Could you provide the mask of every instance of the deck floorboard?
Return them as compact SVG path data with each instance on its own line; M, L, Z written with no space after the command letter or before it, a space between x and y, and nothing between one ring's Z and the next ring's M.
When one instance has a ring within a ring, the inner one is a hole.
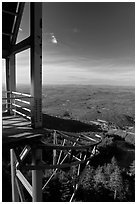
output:
M23 139L35 137L44 135L42 133L42 129L40 130L34 130L31 126L30 121L28 121L24 118L19 116L4 116L2 119L2 142L3 144L7 144L15 141L15 142L20 140L22 141Z

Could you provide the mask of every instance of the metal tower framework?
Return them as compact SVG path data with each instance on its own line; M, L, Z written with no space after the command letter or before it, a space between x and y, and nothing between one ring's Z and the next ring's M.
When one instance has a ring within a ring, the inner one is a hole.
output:
M73 201L76 192L78 188L80 176L84 168L90 161L94 156L98 154L97 146L101 141L101 137L98 135L94 135L94 138L83 134L77 134L65 132L57 131L45 130L45 135L38 139L34 138L30 140L20 142L18 147L12 144L12 149L10 150L11 160L11 166L12 188L12 196L13 202L19 202L17 201L25 202L26 200L23 188L25 188L32 198L32 202L42 202L43 200L42 196L48 185L60 169L65 170L63 169L70 168L74 165L77 169L76 176L77 178L73 185L73 192L71 196L68 201ZM44 175L44 171L51 168L52 172L45 182ZM45 161L46 152L50 152L51 158ZM27 175L28 170L32 172L31 177L28 181L26 174Z

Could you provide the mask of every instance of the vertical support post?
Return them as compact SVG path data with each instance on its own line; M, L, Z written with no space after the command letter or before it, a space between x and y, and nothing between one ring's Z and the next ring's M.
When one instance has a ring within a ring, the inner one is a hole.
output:
M10 90L12 91L16 91L16 68L15 59L16 61L15 55L11 55L9 59L9 65L10 71L9 69L10 73Z
M12 91L16 91L16 67L15 62L16 58L15 60L15 55L11 55L10 57L6 59L6 87L7 91L12 92ZM13 113L12 108L12 100L9 98L12 96L11 93L8 93L7 96L8 100L6 101L9 103L8 106L8 110L9 114L12 114Z
M56 151L56 149L53 149L53 165L57 164L56 163L57 156ZM56 131L54 129L53 138L53 144L56 145L57 143L57 138Z
M10 79L9 66L9 58L6 58L6 84L7 98L7 104L6 108L7 108L8 115L10 115L10 92L9 94L10 88Z
M32 97L31 104L32 109L31 112L31 124L33 128L38 128L42 127L42 3L37 3L31 2L30 5L30 16L31 44L31 94L33 98Z
M11 168L11 177L12 191L12 201L14 202L18 202L19 201L19 197L17 188L16 183L16 165L15 161L16 163L16 158L14 152L14 150L12 149L10 149L10 154Z
M11 93L12 91L16 91L16 66L15 62L16 58L15 60L15 55L11 55L9 59L9 63L10 73L10 89ZM15 100L11 99L11 114L13 114L12 108L12 104L14 101ZM13 97L13 94L11 94L11 97Z
M42 170L32 170L32 201L35 202L42 202L42 177L43 175ZM32 165L39 165L40 161L41 163L42 155L42 150L38 149L33 149L32 152Z

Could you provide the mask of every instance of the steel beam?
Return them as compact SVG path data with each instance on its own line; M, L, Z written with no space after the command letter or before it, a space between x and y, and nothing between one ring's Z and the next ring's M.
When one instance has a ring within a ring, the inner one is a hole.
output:
M2 12L7 14L17 16L18 14L19 13L13 12L12 12L2 9Z
M12 114L12 108L11 106L12 102L11 95L10 91L11 92L16 90L16 70L15 59L15 55L12 55L8 58L6 58L6 88L8 92L7 95L8 109L8 113L11 114Z
M16 54L25 50L31 47L30 46L31 42L30 44L31 40L29 36L28 38L27 38L16 44L12 46L10 53L11 54Z
M11 36L13 36L13 33L8 33L2 32L2 35Z
M22 185L18 179L16 177L16 185L18 190L18 194L19 194L21 202L25 202L25 199L23 190Z
M29 37L16 44L12 46L10 50L6 51L8 50L2 50L2 58L7 58L11 56L9 55L13 55L23 51L31 47L31 40L30 35Z
M16 60L15 55L11 55L9 58L9 71L10 75L9 76L10 89L11 93L12 91L16 91ZM11 106L11 114L13 114L12 108L12 104L14 100L12 99L10 100Z
M19 197L18 190L16 184L16 159L15 154L13 149L10 149L10 154L11 168L11 177L12 191L12 201L14 202L18 202L19 201Z
M9 56L9 50L7 50L3 49L2 52L2 58L5 59Z
M20 170L16 170L16 175L17 177L25 188L32 197L32 187L28 181L25 177L21 172Z
M19 29L19 28L21 21L22 16L25 4L24 2L20 2L19 5L18 13L16 21L13 32L13 35L11 43L13 46L16 42L18 33Z
M35 202L42 202L42 181L43 173L41 169L37 170L32 170L32 201ZM35 165L39 165L41 163L42 157L42 150L38 149L33 149L32 152L32 164Z
M10 91L16 91L16 62L15 64L16 60L15 55L11 55L9 58L9 66L10 78L9 82L10 80Z
M42 3L37 3L31 2L30 5L30 13L31 39L31 96L33 97L31 101L31 108L32 106L31 114L32 112L31 119L32 119L31 124L33 128L41 128L42 126Z
M10 92L9 94L10 88L10 78L9 65L9 58L6 58L6 84L7 98L7 108L6 106L8 113L9 116L10 114L10 107L11 109L10 104Z

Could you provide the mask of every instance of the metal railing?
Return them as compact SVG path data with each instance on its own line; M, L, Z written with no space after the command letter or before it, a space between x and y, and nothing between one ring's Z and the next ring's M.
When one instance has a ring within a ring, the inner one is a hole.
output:
M29 120L31 119L31 99L32 99L31 95L23 93L12 91L4 91L6 92L2 92L6 94L6 97L2 97L2 112L7 112L7 111L11 113L12 112L13 112L15 116L17 114L26 118Z

